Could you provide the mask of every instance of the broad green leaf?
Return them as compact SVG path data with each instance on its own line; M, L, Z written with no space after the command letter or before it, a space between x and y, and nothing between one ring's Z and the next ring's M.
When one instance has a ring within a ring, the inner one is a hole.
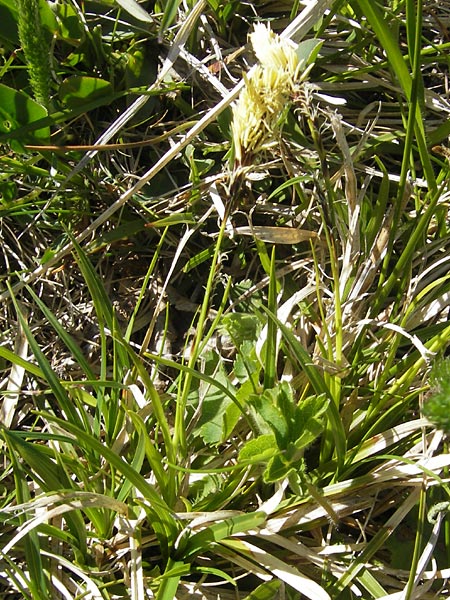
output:
M258 586L257 588L244 598L244 600L272 600L278 597L278 592L281 585L281 580L275 578L270 581L265 582Z
M299 60L299 65L301 69L305 69L308 65L314 63L315 60L323 44L323 40L311 38L312 39L305 40L299 43L296 49L296 53Z
M244 341L256 341L260 323L256 315L243 312L233 312L224 315L219 325L219 331L226 331L238 348L239 348Z
M229 396L225 395L218 387L207 384L202 384L201 395L203 398L201 416L195 428L195 435L200 435L206 444L217 444L223 441L224 431L226 427L224 420L228 406L232 403ZM219 356L214 352L207 352L204 357L205 359L205 365L204 374L209 376L229 389L231 393L234 393L234 389L228 378L221 360Z
M6 46L11 48L16 47L20 44L18 36L17 23L17 11L16 0L0 0L0 41L2 42L2 46Z
M46 109L23 92L14 89L0 83L0 133L7 134L13 134L18 128L23 128L23 133L20 139L21 142L36 142L41 143L48 142L50 134L49 126L45 126L38 129L28 130L28 126L47 117L47 113ZM6 134L5 139L9 140Z
M140 21L149 23L153 23L153 19L146 10L145 10L134 0L116 0L117 3L129 14L136 19Z
M54 13L50 4L47 0L39 0L39 13L41 24L45 34L46 39L50 42L58 28L58 24Z
M57 3L55 9L59 19L59 24L58 35L65 40L70 41L75 43L84 38L84 32L82 24L75 10L70 3Z
M275 437L273 434L264 434L248 441L243 447L239 454L239 462L260 463L266 462L279 452Z
M292 473L299 474L303 469L304 464L302 458L300 457L295 460L290 460L281 454L276 455L269 462L263 474L263 478L266 483L274 483L283 480Z
M284 448L288 441L289 437L287 417L279 408L277 404L278 389L265 390L262 395L252 395L249 400L249 404L254 410L256 420L263 419L266 424L274 434L279 448Z
M330 421L335 443L337 455L340 462L344 461L346 434L336 406L332 400L332 395L323 376L297 338L289 328L276 317L262 304L262 309L267 313L270 319L274 320L280 330L285 341L290 348L294 356L309 380L316 394L330 400L328 404L328 410L327 415Z
M291 432L294 436L295 446L298 449L304 448L313 442L319 436L323 429L323 425L321 417L325 414L328 409L330 401L323 395L306 398L301 401L296 408L293 426Z
M106 103L112 101L112 87L111 83L103 79L92 77L75 75L65 79L60 86L58 94L61 101L68 107L73 108L82 106L95 100L104 99Z

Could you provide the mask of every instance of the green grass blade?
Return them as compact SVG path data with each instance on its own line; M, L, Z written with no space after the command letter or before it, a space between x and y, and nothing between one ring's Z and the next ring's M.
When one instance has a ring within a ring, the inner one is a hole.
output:
M421 161L430 191L434 194L437 190L435 177L429 154L425 136L425 130L422 117L420 110L420 106L416 103L412 106L413 94L413 80L411 75L408 70L405 60L391 31L377 5L369 0L356 0L362 11L369 21L386 52L390 66L393 70L405 94L407 100L412 112L411 118L414 119L416 139L418 146ZM421 32L418 28L415 36L420 36ZM417 71L415 74L417 82Z
M45 379L45 376L43 372L38 366L31 363L27 360L22 358L15 353L4 346L0 346L0 357L13 364L15 364L27 371L31 375L39 379Z
M277 354L276 350L277 340L277 330L275 321L272 319L268 319L267 328L267 334L265 344L265 359L264 382L264 389L270 389L275 385L276 373L276 362ZM277 312L277 284L275 264L275 246L273 246L270 264L270 273L268 293L268 308L271 313L276 316Z
M70 352L77 365L78 365L82 368L85 375L88 379L94 380L95 376L88 361L86 360L84 355L78 345L53 314L35 293L31 287L27 286L27 291L32 297L34 301L38 306L47 320L54 329L57 335L58 339L62 340Z
M24 332L28 340L29 345L38 363L46 382L47 382L60 408L65 414L68 419L81 427L82 421L78 413L59 380L32 333L25 319L22 314L19 306L14 296L12 296L13 302L19 319Z
M171 546L178 532L178 525L172 510L161 497L152 485L147 482L145 478L121 457L92 435L81 429L72 423L65 421L51 415L46 415L47 419L57 424L60 428L73 434L79 444L101 456L136 487L149 504L147 508L152 517L152 525L157 533L161 545Z
M41 556L41 547L37 531L33 530L26 535L24 542L24 547L26 560L29 571L29 589L33 600L40 600L48 597L48 591L47 582L44 573L44 568ZM11 438L5 437L6 430L2 429L3 436L8 446L9 450L10 459L13 465L13 471L15 483L15 496L17 504L23 504L31 499L26 476L20 464L20 452L17 452L13 445L10 444ZM24 523L26 519L24 516L19 516L19 522Z
M53 460L47 454L46 447L24 441L17 433L2 428L2 434L10 447L14 448L31 469L33 476L45 492L56 492L74 489L74 483L66 474L64 470ZM86 555L86 540L87 538L85 526L83 519L78 511L74 511L66 516L67 523L74 539L78 541L78 548Z
M254 512L235 516L216 522L190 537L187 542L186 547L181 550L180 558L187 559L192 559L192 557L207 550L211 544L217 543L236 534L246 532L250 530L255 530L265 522L267 515L263 512Z

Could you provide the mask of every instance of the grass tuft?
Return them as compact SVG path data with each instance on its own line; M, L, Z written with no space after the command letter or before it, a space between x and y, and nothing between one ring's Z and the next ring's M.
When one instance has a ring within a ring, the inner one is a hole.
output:
M33 14L23 30L23 11L4 3L0 31L3 48L0 139L6 150L0 158L0 451L4 469L0 476L0 596L34 600L48 598L217 599L305 598L331 600L446 597L450 552L448 422L450 281L448 48L445 7L408 2L283 2L247 3L218 1L134 3L60 2L53 6L22 1Z

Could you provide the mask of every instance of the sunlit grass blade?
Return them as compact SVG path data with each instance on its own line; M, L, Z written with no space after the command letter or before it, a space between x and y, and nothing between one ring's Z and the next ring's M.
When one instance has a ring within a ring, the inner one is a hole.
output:
M67 393L52 368L48 360L42 351L31 330L21 312L20 306L13 296L15 308L23 330L28 340L29 345L35 357L47 383L56 400L59 407L65 414L68 419L75 424L81 426L82 422L81 417L71 401Z
M218 521L206 527L199 532L189 537L185 546L180 549L179 555L184 559L188 559L201 552L203 552L212 544L217 543L233 535L251 530L256 530L266 521L266 514L263 512L250 512L232 517L222 520L218 519ZM213 518L215 513L212 513Z
M253 560L259 565L270 572L275 576L283 581L298 592L305 596L311 600L331 600L330 595L319 584L305 576L296 568L288 564L274 555L245 540L225 540L221 543L229 548L239 552Z
M108 370L112 365L113 371L113 379L121 382L131 366L128 353L122 344L118 343L119 327L112 305L101 279L84 251L73 238L76 257L93 302L97 319L100 341L100 380L108 380ZM114 388L111 389L110 398L106 398L106 390L99 388L97 394L96 420L93 427L98 436L100 432L100 419L104 419L108 436L111 440L115 438L122 425L121 414L119 410L120 400L120 391ZM109 340L112 340L112 361L110 357Z
M27 582L32 600L38 600L47 597L49 590L41 555L41 546L37 530L32 530L26 537L24 544L25 557L29 571L29 578ZM20 464L20 454L13 445L8 444L10 457L14 467L15 495L18 504L26 502L30 500L31 496L26 480L25 473ZM19 515L19 522L25 522L26 517ZM9 439L4 437L5 431L3 431L3 436L7 444Z
M368 544L365 549L352 563L350 567L346 572L331 588L330 592L333 594L338 594L349 585L353 578L365 568L365 564L384 543L403 519L412 509L416 504L420 495L420 489L416 489L411 492L394 514L388 521L377 533Z
M164 5L164 9L163 16L161 20L160 29L159 33L160 39L162 39L166 31L172 24L175 19L178 9L181 0L165 0Z
M405 60L401 53L398 45L391 31L377 6L369 0L356 0L372 26L388 56L389 63L402 87L411 110L409 117L412 121L415 133L422 166L424 170L430 192L435 194L437 190L435 177L428 150L425 134L425 130L421 113L420 107L417 101L417 96L413 97L413 90L415 95L417 90L414 91L413 84L413 76L418 82L418 73L409 73ZM415 33L417 37L421 35L421 29L417 29ZM403 180L406 185L406 173L403 169ZM404 189L400 188L399 197L403 197ZM417 69L420 62L416 61ZM405 151L409 154L409 147ZM421 11L420 4L417 9ZM413 48L413 53L417 50Z
M43 490L47 492L54 492L74 489L74 484L60 465L48 455L46 448L39 445L25 441L21 436L14 432L3 430L2 435L10 447L14 448L17 454L21 456L31 470L32 476ZM78 548L83 555L86 555L86 542L87 538L84 521L78 512L74 512L66 516L69 528L72 534L73 538L77 540Z
M272 319L268 319L267 328L267 334L265 342L264 382L264 387L266 390L274 387L276 376L276 365L277 353L276 349L277 343L277 333L276 322ZM270 264L270 275L268 293L268 308L271 314L276 316L277 312L277 284L275 264L275 246L273 246Z
M75 425L57 418L50 415L46 415L47 419L56 424L63 430L73 434L79 444L101 456L129 481L142 495L148 504L146 509L152 516L152 525L163 548L170 548L174 541L178 530L178 526L172 510L165 502L151 484L139 473L119 455L105 445L91 434L79 428Z
M35 293L32 288L28 287L27 290L30 294L38 306L49 323L53 328L59 340L63 341L77 365L81 367L87 379L95 380L95 376L89 363L86 359L84 354L79 346L53 314Z

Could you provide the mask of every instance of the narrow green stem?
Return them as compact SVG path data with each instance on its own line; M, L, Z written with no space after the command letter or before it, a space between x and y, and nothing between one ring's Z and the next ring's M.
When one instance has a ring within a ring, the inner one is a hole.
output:
M417 568L419 562L422 545L424 525L426 514L426 481L424 481L421 491L419 502L418 516L417 519L418 525L416 533L414 549L413 555L406 592L404 596L405 600L410 600L413 596L415 580Z
M205 325L208 316L217 266L219 262L219 257L226 226L227 216L225 215L220 228L206 286L205 293L191 349L190 356L188 363L188 369L193 370L197 362ZM188 371L185 376L181 392L177 402L173 440L173 445L176 455L184 458L187 452L185 418L185 411L188 397L191 387L193 377L192 372Z

